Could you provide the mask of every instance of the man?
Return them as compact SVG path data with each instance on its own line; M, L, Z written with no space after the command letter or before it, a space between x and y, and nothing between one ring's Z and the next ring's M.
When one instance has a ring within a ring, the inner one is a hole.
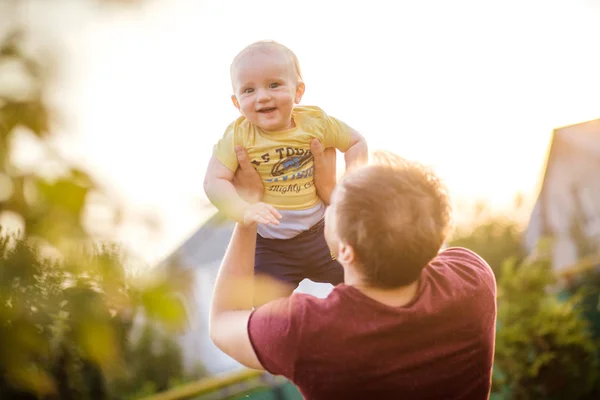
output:
M253 258L257 226L237 225L217 278L210 319L210 335L219 348L242 364L289 378L307 399L486 399L490 392L496 318L495 279L487 263L471 251L458 247L439 252L450 228L451 212L448 196L437 177L421 166L386 153L377 155L375 164L359 168L347 174L335 188L325 218L327 244L344 268L345 283L335 287L327 298L321 299L298 293L268 303L253 310ZM321 152L314 143L315 170L324 165ZM240 153L240 165L251 178L251 167Z

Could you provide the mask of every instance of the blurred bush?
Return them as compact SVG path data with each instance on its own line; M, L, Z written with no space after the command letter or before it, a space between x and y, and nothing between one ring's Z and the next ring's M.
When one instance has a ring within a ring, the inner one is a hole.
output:
M519 261L526 257L526 251L522 237L524 228L520 222L505 215L492 214L484 204L479 204L476 211L475 220L470 224L458 227L448 242L449 246L465 247L474 251L483 257L492 268L497 278L501 276L503 263L509 258ZM515 212L520 212L521 204L518 198L514 202Z
M63 159L52 144L56 113L48 103L48 82L52 79L49 54L27 52L30 37L22 26L16 28L0 39L0 225L5 226L0 233L0 399L115 399L130 398L164 389L184 379L180 350L174 338L185 322L185 311L176 294L182 287L167 275L133 275L127 267L128 256L116 245L96 243L85 230L82 220L91 197L102 192L100 186L82 169ZM35 168L25 168L15 160L15 144L24 136L34 140L42 154ZM2 15L3 20L11 21L10 15Z
M495 360L494 391L509 393L509 399L597 399L600 394L600 354L598 350L598 340L594 336L590 321L585 318L582 301L589 292L584 286L565 297L555 290L557 281L548 256L543 256L533 260L526 260L520 265L511 260L504 263L501 277L498 283L498 327L496 339Z
M182 363L180 350L169 334L184 318L184 310L170 293L170 289L165 281L159 280L141 285L126 274L118 249L108 246L66 256L61 261L41 257L36 247L14 237L4 235L0 241L0 398L12 398L18 394L23 398L93 399L122 398L128 393L135 393L152 381L155 390L165 390L170 382L183 377ZM167 300L168 307L158 311L143 298L150 295ZM169 324L151 323L147 320L136 326L133 316L140 312L155 316L154 321L168 321ZM134 335L141 328L143 334Z
M449 242L449 246L464 246L477 252L490 264L496 276L498 287L498 315L492 395L492 399L600 399L600 345L599 341L600 307L600 278L593 268L579 268L574 266L575 275L561 280L552 268L548 248L550 241L542 240L535 254L527 255L522 238L523 228L517 221L506 216L492 214L481 204L479 214L474 224L459 227ZM582 267L592 266L597 257L590 260L582 260Z

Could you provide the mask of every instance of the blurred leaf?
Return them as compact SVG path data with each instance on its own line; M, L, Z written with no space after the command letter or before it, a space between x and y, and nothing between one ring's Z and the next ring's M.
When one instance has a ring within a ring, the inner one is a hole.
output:
M107 321L102 321L89 319L82 323L79 329L79 335L78 340L87 358L100 365L106 368L113 367L117 359L119 346L112 327Z
M41 136L49 132L49 117L47 109L41 102L36 100L24 102L22 101L5 103L0 110L0 125L2 130L0 133L4 136L13 129L18 126L22 126L28 128L37 136Z
M4 41L0 46L0 56L7 57L17 57L22 58L22 54L20 50L19 44L23 39L24 33L21 29L17 29L9 32Z
M3 255L0 259L0 267L1 279L8 283L14 284L16 279L21 285L28 286L35 284L35 277L38 272L38 266L34 250L22 241L15 241L15 246L11 249L6 248L10 239L7 235L3 240Z
M39 236L47 240L52 244L56 245L67 239L81 239L85 238L85 232L81 224L81 217L87 193L89 189L66 179L61 179L53 183L49 183L39 178L34 181L37 187L38 199L25 214L26 232L31 235Z
M144 289L141 294L142 305L146 313L149 317L165 324L170 328L179 329L184 325L186 318L185 308L180 298L176 296L173 290L167 283L162 282L158 284Z
M31 365L10 369L5 379L13 385L16 389L29 391L41 397L50 395L56 393L56 388L53 379L48 373L37 368Z
M87 192L90 188L84 187L77 183L70 180L62 179L52 184L40 179L37 183L37 187L41 196L43 197L48 206L55 206L68 212L78 217L81 213L84 205Z

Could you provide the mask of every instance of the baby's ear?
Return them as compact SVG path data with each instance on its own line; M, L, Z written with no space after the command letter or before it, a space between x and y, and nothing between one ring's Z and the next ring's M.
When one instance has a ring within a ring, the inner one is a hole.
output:
M231 95L231 99L234 106L239 110L240 110L240 106L238 101L235 95Z
M300 81L299 81L297 85L296 91L295 102L297 104L299 104L303 95L304 95L305 90L305 86L304 82Z

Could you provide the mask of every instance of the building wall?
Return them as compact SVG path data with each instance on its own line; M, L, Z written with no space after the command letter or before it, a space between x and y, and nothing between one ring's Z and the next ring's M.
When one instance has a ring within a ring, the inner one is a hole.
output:
M600 180L597 175L600 170L600 120L556 130L540 196L532 213L531 219L526 235L526 245L531 252L542 235L548 235L552 240L553 267L558 271L574 265L577 261L591 252L600 250Z

